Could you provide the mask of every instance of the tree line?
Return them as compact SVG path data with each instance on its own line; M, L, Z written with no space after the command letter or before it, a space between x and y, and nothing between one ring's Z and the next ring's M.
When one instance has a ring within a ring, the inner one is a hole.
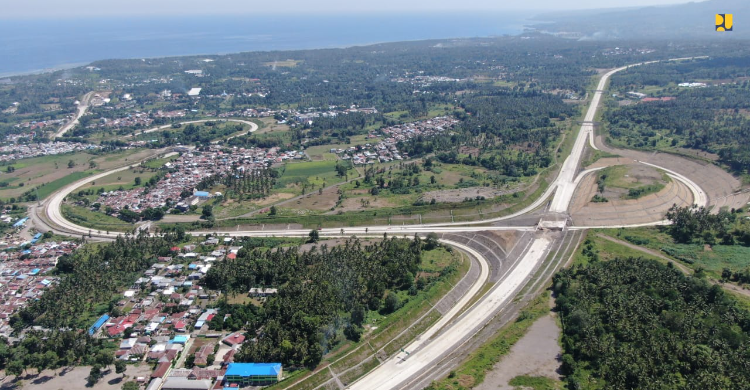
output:
M396 291L415 289L417 285L415 278L420 263L423 241L418 236L413 240L391 238L368 244L355 239L346 241L343 245L330 248L324 244L302 253L297 247L285 248L240 250L236 259L223 260L210 269L203 282L207 288L224 290L227 294L245 293L252 287L278 287L278 294L269 298L256 315L249 315L245 328L248 333L257 336L257 342L244 344L237 357L237 361L281 361L285 366L316 367L323 355L345 337L357 341L360 336L367 311L376 310L388 313L397 309L401 303Z
M673 266L639 258L623 258L607 262L593 261L588 266L578 266L560 271L553 279L556 301L563 328L562 370L569 388L646 389L737 389L750 387L750 373L746 368L750 363L750 313L719 287L696 277L685 276Z

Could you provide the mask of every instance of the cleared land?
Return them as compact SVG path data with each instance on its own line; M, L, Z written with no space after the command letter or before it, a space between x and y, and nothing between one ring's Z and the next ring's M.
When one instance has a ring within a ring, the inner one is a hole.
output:
M33 158L19 160L6 166L0 167L0 182L8 183L8 187L0 187L0 198L17 197L35 187L39 187L39 196L43 198L66 185L86 176L90 175L132 162L140 160L153 153L153 151L140 149L131 149L109 154L97 155L82 152L70 154L42 156ZM14 172L7 172L7 166L13 166ZM74 163L73 168L67 168L70 161ZM95 164L95 168L91 168L91 161ZM23 188L18 185L24 183Z
M510 385L511 380L518 376L544 377L559 381L561 377L558 371L560 364L559 358L563 350L558 343L560 330L552 313L538 319L531 327L526 334L511 348L509 353L486 374L485 379L479 386L474 388L478 390L513 390L518 387Z
M37 375L28 374L21 377L24 384L23 389L85 389L87 381L86 378L89 374L91 367L85 366L54 370L45 370ZM122 374L115 374L114 366L110 366L109 372L103 370L103 378L92 388L98 390L120 390L125 382L132 381L137 377L144 377L148 378L152 370L148 364L143 363L136 365L128 365L124 380ZM7 376L0 381L0 389L7 389L16 388L11 376ZM31 369L30 371L36 373L36 370Z
M688 177L708 194L709 203L717 212L721 207L734 208L740 208L746 205L750 199L750 193L738 193L742 186L741 182L729 173L717 166L707 162L694 160L666 153L645 152L628 149L618 149L607 146L602 141L601 136L595 137L597 147L603 151L619 155L634 160L648 162L673 171Z
M570 212L574 224L580 226L603 226L617 224L637 224L654 222L663 220L665 212L674 204L681 206L693 204L693 196L690 190L680 182L673 180L669 183L659 192L644 196L638 199L625 199L609 198L609 202L595 203L590 201L597 193L597 172L588 175L582 180L575 193Z

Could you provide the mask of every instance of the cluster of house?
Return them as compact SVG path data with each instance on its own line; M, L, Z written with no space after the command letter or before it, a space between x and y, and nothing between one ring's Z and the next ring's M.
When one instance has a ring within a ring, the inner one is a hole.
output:
M283 372L282 363L236 363L230 362L225 364L220 368L204 368L182 369L178 368L170 369L165 363L161 366L168 376L164 379L160 377L153 377L146 390L184 390L188 389L203 390L216 389L214 390L233 389L249 386L264 386L276 383L282 379Z
M231 246L232 238L209 237L202 244L216 249L209 253L197 254L195 245L171 248L173 256L157 258L157 262L150 268L123 294L124 298L117 305L117 311L126 312L117 316L102 315L88 330L91 336L121 340L115 355L117 359L135 362L147 362L154 365L150 385L166 389L210 389L233 383L240 385L258 383L259 379L264 379L266 384L281 379L280 364L278 373L272 381L269 377L260 378L256 375L243 375L240 368L247 369L245 363L234 363L234 358L241 345L247 341L244 332L227 333L210 329L209 324L219 313L216 309L205 308L208 299L215 299L217 295L199 286L198 281L208 272L212 263L218 259L235 257L241 246ZM195 367L182 368L189 358ZM274 294L275 290L262 289L261 294Z
M23 143L28 141L32 141L36 136L36 132L32 131L28 133L11 134L5 135L4 143L12 144Z
M220 118L237 117L270 117L278 115L294 120L298 123L311 125L315 118L326 117L335 117L339 115L358 112L368 114L374 114L379 111L373 107L360 107L353 105L347 108L338 107L334 105L331 105L326 108L310 108L303 110L271 110L267 108L251 108L221 113L216 116ZM287 123L287 120L280 120L279 123Z
M127 206L130 210L138 212L147 208L164 207L170 199L175 207L183 211L205 199L211 197L210 193L203 191L193 191L198 183L203 179L211 176L228 174L235 168L240 171L252 171L264 169L275 163L279 163L291 159L302 159L305 154L295 151L282 152L278 147L267 149L254 147L225 149L217 145L212 145L207 151L183 153L176 161L166 163L164 167L170 171L155 185L148 189L139 188L123 191L112 191L100 194L97 201L100 205L100 209L104 209L108 206L115 211L121 210ZM183 199L184 191L190 191L193 195ZM213 195L222 195L217 192Z
M675 99L675 97L649 97L644 93L632 91L626 93L626 96L634 99L638 99L642 102L649 102L666 101L670 101ZM612 95L616 97L618 95L614 94Z
M343 109L333 105L330 105L327 110L316 109L314 108L308 109L302 112L297 111L287 112L297 122L303 124L312 125L314 119L322 117L326 118L335 117L339 115L353 113L375 114L378 112L376 108L372 107L366 107L362 108L352 104L349 108Z
M646 54L653 53L656 49L646 48L642 48L617 47L613 48L608 48L603 50L602 54L606 56L615 55L640 54Z
M12 332L9 321L12 315L30 303L38 299L48 289L57 284L58 278L53 276L47 276L46 273L55 267L60 256L73 253L79 246L73 242L50 242L38 243L41 237L41 233L37 233L31 241L17 242L0 242L0 247L5 248L0 254L0 334L8 338Z
M51 126L58 127L67 121L67 119L49 119L51 120L33 121L29 121L20 123L15 125L16 128L28 129L31 130L44 129Z
M409 158L408 153L399 151L398 146L398 142L403 142L416 137L431 137L449 130L453 128L460 121L455 118L447 116L443 116L421 121L387 127L380 130L383 135L383 139L376 143L369 143L362 145L354 146L344 149L331 149L330 152L338 154L341 159L347 160L351 159L353 164L357 165L368 164L373 164L377 162L388 162L396 160L403 160ZM369 138L377 138L376 134L370 134Z
M135 112L124 117L120 118L111 119L103 117L100 120L89 125L87 127L92 129L99 128L112 128L135 127L143 127L150 126L154 121L154 119L161 118L173 119L176 118L183 118L186 114L186 110L163 111L159 110L155 112Z
M0 146L0 161L10 161L27 158L49 155L54 155L72 152L90 150L100 148L98 145L84 143L66 142L48 142L44 143L18 144Z
M682 87L693 88L700 88L705 87L708 85L706 83L698 82L687 82L683 83L679 83L678 86Z
M262 107L256 108L247 108L247 109L224 112L217 115L217 117L221 118L240 117L270 117L275 115L278 111Z
M453 82L457 82L466 81L461 79L443 76L425 76L423 71L419 71L417 75L412 75L407 72L405 76L401 77L393 78L391 81L399 83L409 83L423 87L427 87L434 83Z

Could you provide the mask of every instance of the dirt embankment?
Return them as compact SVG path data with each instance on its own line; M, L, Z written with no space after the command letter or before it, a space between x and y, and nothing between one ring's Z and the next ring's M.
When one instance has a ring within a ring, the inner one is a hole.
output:
M438 203L456 203L464 201L467 198L475 199L477 197L482 197L488 199L511 193L518 191L518 188L500 189L489 187L470 187L461 189L440 190L425 192L420 199L425 202L430 202L433 198Z
M522 375L546 377L560 381L561 377L558 372L560 365L559 357L563 354L558 342L560 335L560 330L554 317L550 314L539 319L530 327L528 333L524 336L511 348L510 352L487 373L483 382L474 389L479 390L515 390L514 386L509 385L510 380Z

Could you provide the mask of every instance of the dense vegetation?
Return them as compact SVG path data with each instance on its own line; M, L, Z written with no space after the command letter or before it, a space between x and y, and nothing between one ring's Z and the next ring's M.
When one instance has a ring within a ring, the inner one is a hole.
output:
M275 182L275 178L278 174L277 170L266 169L242 170L234 169L224 175L215 175L206 177L199 182L196 186L196 190L203 191L207 190L219 184L226 186L226 192L222 195L226 198L247 199L253 199L262 198L268 195Z
M675 205L671 207L665 216L671 223L666 229L675 241L679 243L703 243L711 245L718 243L729 245L739 244L750 247L750 221L741 217L740 210L721 211L713 215L707 208L694 206L679 207Z
M279 288L278 295L269 298L257 314L252 310L246 313L249 321L245 329L251 334L258 334L257 342L244 344L238 356L238 361L281 361L286 366L300 366L315 367L326 352L340 341L341 334L350 340L359 340L367 311L376 309L386 314L395 311L402 303L395 291L406 290L413 294L426 283L424 279L414 280L420 264L422 245L434 246L436 243L424 242L417 237L413 240L391 238L370 244L364 244L358 240L350 240L340 246L329 248L325 245L301 253L297 247L268 250L240 250L236 259L223 260L210 269L204 281L208 288L221 289L229 293L246 291L252 287L266 286ZM225 323L221 327L232 326Z
M563 326L563 370L570 389L700 389L749 388L750 374L745 368L750 362L750 313L741 307L718 286L711 286L703 280L685 276L673 267L638 258L628 258L606 262L593 261L587 266L563 270L554 277L554 288L557 293L557 308L560 312Z
M732 59L722 58L678 64L661 64L637 67L613 77L612 85L625 91L646 85L664 87L655 95L672 96L675 100L633 104L619 108L605 111L604 118L608 125L608 135L616 142L633 147L646 149L676 147L691 148L718 154L721 161L735 171L746 172L750 169L750 154L746 147L750 141L750 119L747 114L750 107L750 83L746 80L731 84L688 89L675 87L674 83L705 79L733 81L747 76L749 72L750 56Z

